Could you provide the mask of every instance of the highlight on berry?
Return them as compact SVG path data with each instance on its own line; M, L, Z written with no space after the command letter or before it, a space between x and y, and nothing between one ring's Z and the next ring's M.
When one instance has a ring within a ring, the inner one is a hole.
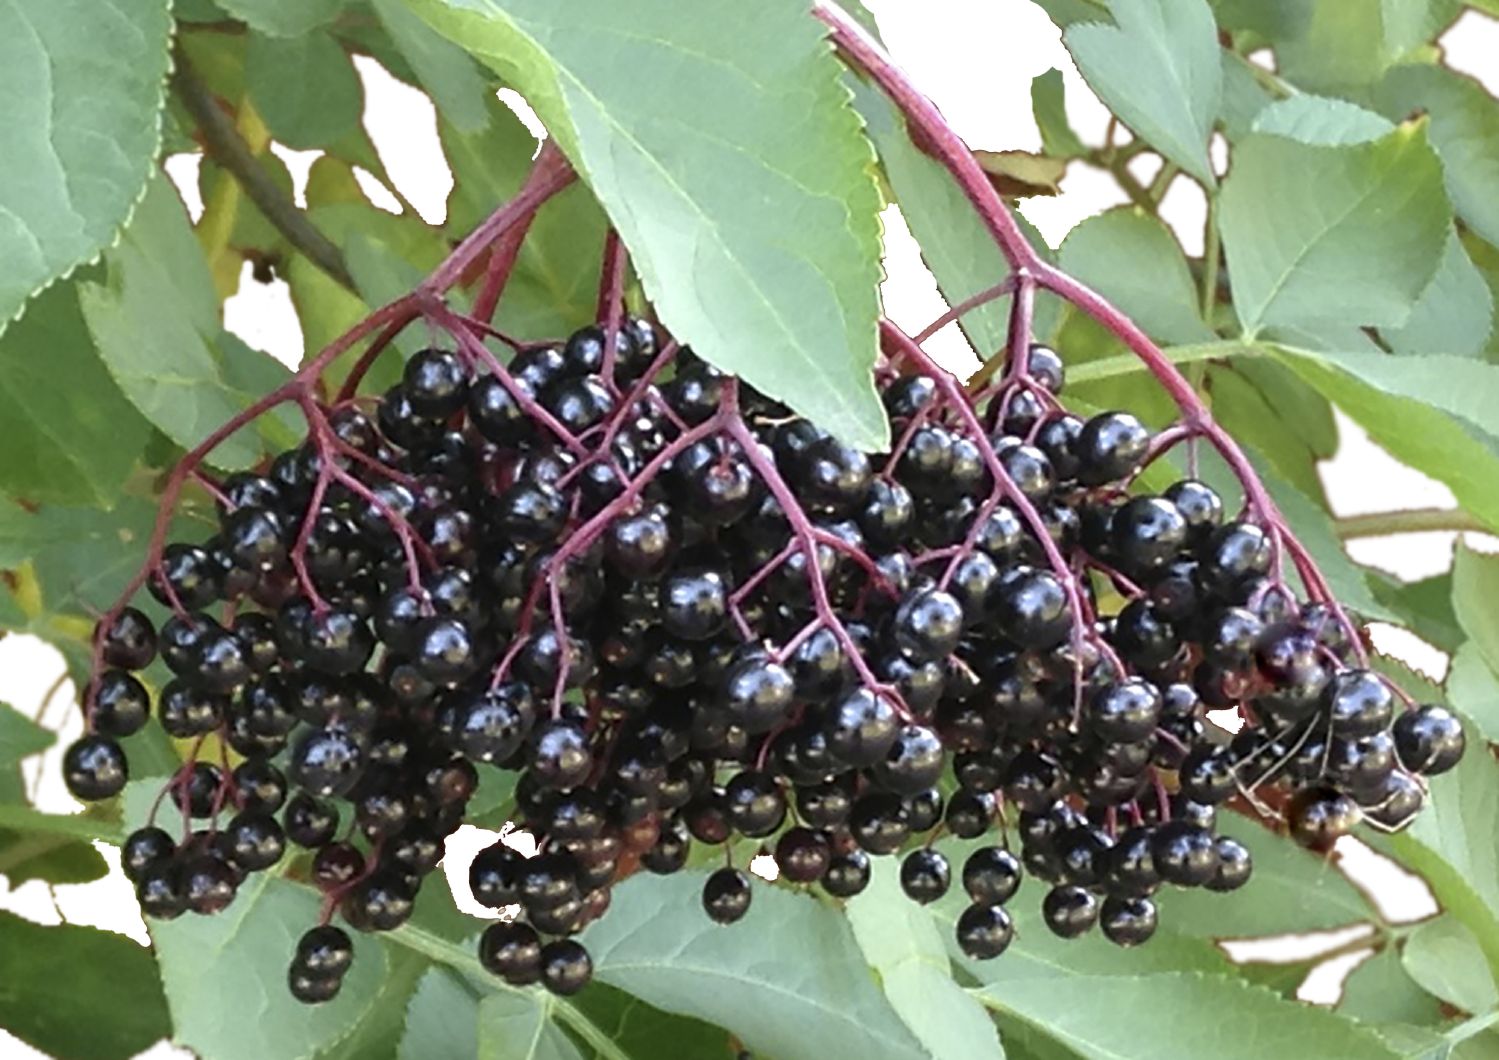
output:
M0 1025L52 1056L130 1056L165 1036L205 1057L349 1055L918 1057L1219 1055L1413 1057L1496 1048L1493 965L1499 561L1459 543L1451 571L1408 584L1351 559L1345 538L1498 529L1493 306L1499 233L1449 109L1499 105L1435 60L1445 30L1377 30L1378 74L1325 69L1311 38L1332 32L1331 2L1308 4L1311 29L1208 0L1043 2L1084 81L1043 73L1032 88L1042 153L975 151L890 58L859 4L465 3L455 0L306 5L198 0L161 13L159 69L142 84L100 85L123 102L168 93L166 145L141 155L140 185L92 248L52 246L61 222L21 226L59 267L0 287L38 291L0 340L0 411L19 425L17 470L0 455L0 629L54 641L71 668L83 720L46 763L85 812L43 813L28 786L54 731L0 705L0 872L11 882L86 883L101 843L113 843L154 945L118 956L120 1001L87 982L97 1033L38 1017L21 953L116 944L96 929L0 917ZM443 226L374 210L359 182L391 183L359 132L357 55L430 94L456 183ZM1453 509L1335 518L1319 470L1351 423L1457 498ZM285 283L312 350L291 373L251 361L213 316L242 264ZM898 203L948 308L921 327L880 307L880 207ZM1310 962L1271 972L1215 943L1357 926L1317 960L1362 955L1336 1004L1297 1001ZM1052 251L1017 209L1072 165L1109 173L1132 204L1086 220ZM73 343L60 367L108 393L108 406L4 373L39 336ZM1356 863L1379 854L1429 886L1423 922L1375 904ZM19 0L46 33L22 45L52 69L105 30ZM204 211L190 224L153 166L164 150L200 156ZM1207 199L1202 247L1188 256L1162 210L1176 186ZM30 407L75 415L97 465L25 425ZM1445 658L1445 685L1384 653L1399 626ZM1113 114L1097 137L1071 128L1064 92L1089 88ZM511 80L550 133L536 144L493 95ZM269 142L322 153L294 198ZM120 174L99 170L66 183L101 199Z

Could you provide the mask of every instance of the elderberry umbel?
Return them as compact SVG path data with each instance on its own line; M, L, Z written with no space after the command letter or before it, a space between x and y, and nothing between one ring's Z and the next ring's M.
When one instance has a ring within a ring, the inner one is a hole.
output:
M609 908L612 887L627 875L709 864L699 914L728 925L754 916L752 879L717 851L745 836L773 852L786 883L850 899L869 884L872 857L895 856L906 895L925 904L960 886L970 903L956 923L958 945L975 960L999 956L1015 935L1008 903L1032 892L1050 929L1069 939L1097 928L1122 947L1150 939L1162 886L1232 892L1251 879L1249 851L1217 827L1226 806L1279 816L1297 839L1322 850L1360 822L1398 829L1420 808L1423 777L1452 768L1463 751L1463 729L1442 706L1413 704L1367 665L1359 635L1251 483L1227 499L1194 478L1148 493L1140 473L1194 434L1181 426L1156 434L1123 409L1081 417L1063 406L1064 357L1020 333L1003 376L968 393L889 323L876 376L894 438L888 452L863 453L672 342L656 324L621 311L623 256L611 239L599 320L556 342L518 342L418 290L343 344L379 332L341 394L328 398L301 375L274 397L297 403L309 425L306 442L255 469L212 480L195 452L172 479L166 511L193 475L216 506L218 529L201 542L153 542L139 580L160 603L159 623L125 601L99 624L86 734L65 755L68 788L85 800L118 795L129 775L122 742L155 717L192 752L162 790L186 822L177 836L149 822L127 839L122 863L150 917L224 909L248 875L293 859L326 900L290 959L289 988L303 1002L334 998L354 955L349 934L400 928L467 812L483 763L515 774L515 820L538 840L533 858L499 844L479 854L468 874L478 902L514 913L482 934L479 959L506 982L571 994L588 984L593 964L574 937ZM438 338L407 361L400 382L376 398L357 393L363 369L407 325ZM946 833L983 842L957 863L933 842ZM160 658L170 676L153 701L136 673ZM1206 718L1224 708L1245 721L1235 736Z

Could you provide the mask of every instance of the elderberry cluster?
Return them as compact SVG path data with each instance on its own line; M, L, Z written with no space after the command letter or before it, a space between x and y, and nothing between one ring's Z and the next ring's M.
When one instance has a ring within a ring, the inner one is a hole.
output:
M150 824L128 837L122 863L150 917L221 911L248 874L291 862L325 893L325 917L299 942L288 976L293 995L310 1003L335 997L353 954L333 915L361 932L399 928L465 814L483 762L516 773L514 818L539 841L535 857L498 843L473 861L469 883L483 906L516 911L481 935L480 960L504 980L573 994L591 979L592 961L574 936L608 909L612 884L641 868L666 875L743 836L772 851L782 879L847 899L867 887L873 856L899 854L903 890L923 904L945 895L953 873L936 837L993 838L963 863L957 942L974 959L1000 955L1014 936L1007 906L1027 873L1046 883L1045 922L1065 938L1099 927L1120 946L1145 942L1157 927L1153 896L1163 884L1231 892L1250 878L1249 851L1214 828L1224 803L1286 793L1291 832L1322 848L1361 819L1398 828L1420 807L1420 776L1451 768L1464 749L1461 726L1441 706L1414 706L1357 659L1362 651L1331 601L1299 602L1281 579L1275 535L1194 479L1147 496L1135 480L1160 453L1147 429L1126 411L1081 418L1062 409L1063 362L1049 347L1031 346L1024 370L972 403L896 352L876 376L896 439L889 453L866 455L660 337L646 320L583 328L563 343L522 346L503 367L479 332L452 327L453 346L420 351L374 407L358 397L322 410L306 445L216 484L219 532L203 544L172 543L154 559L148 586L170 614L158 631L140 609L117 609L101 623L86 735L66 751L66 783L84 800L117 795L129 772L119 740L144 727L154 708L137 672L160 656L173 675L153 703L160 727L193 750L164 790L188 823L181 837ZM728 924L748 913L755 887L732 855L703 888L706 915ZM1233 737L1205 714L1235 709L1245 726Z

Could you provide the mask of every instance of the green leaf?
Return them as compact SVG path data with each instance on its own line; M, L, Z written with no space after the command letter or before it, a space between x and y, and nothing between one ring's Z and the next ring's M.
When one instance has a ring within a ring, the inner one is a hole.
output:
M88 843L55 835L23 833L0 828L0 876L7 877L12 889L32 880L43 880L51 884L74 884L91 882L107 876L110 868L98 851Z
M415 6L434 26L489 63L526 95L586 179L620 231L645 290L674 334L703 356L856 445L876 449L888 444L888 427L873 385L879 265L878 194L870 169L869 148L839 80L839 65L800 0L769 0L748 7L733 0L701 0L687 8L641 0L576 0L562 7L551 0L416 0Z
M1065 87L1062 71L1052 68L1033 79L1031 88L1032 110L1041 138L1044 154L1061 158L1075 158L1087 153L1087 148L1071 127L1065 107Z
M384 944L365 936L357 942L354 962L335 1001L310 1007L293 1000L286 986L286 967L300 935L318 922L319 898L315 892L275 877L256 875L246 880L233 904L220 915L151 923L151 930L173 1019L175 1042L216 1060L264 1060L269 1057L302 1057L331 1046L350 1034L376 1003L389 968Z
M184 448L191 448L263 394L266 383L286 378L285 370L266 355L224 339L219 304L203 256L183 208L165 178L157 178L150 187L120 245L108 254L109 274L106 284L81 284L79 293L86 321L108 369L126 395L153 424ZM259 424L240 429L213 452L212 463L230 470L256 464L265 449L257 434L257 425L269 443L286 449L299 438L294 415L263 417ZM253 373L255 388L243 386L245 372Z
M893 859L878 858L868 889L847 904L847 916L857 942L876 974L890 1004L934 1060L962 1060L973 1057L1000 1057L1004 1055L994 1024L980 1004L954 981L944 942L931 915L904 895L898 881L899 868Z
M1459 623L1475 645L1492 670L1499 672L1499 612L1495 608L1496 595L1499 591L1499 557L1478 552L1460 542L1455 552L1453 570L1453 608Z
M1218 830L1241 841L1250 850L1254 868L1249 882L1229 900L1209 891L1168 889L1159 896L1161 923L1183 933L1210 938L1239 938L1314 932L1338 928L1369 919L1374 913L1367 902L1329 860L1307 851L1291 840L1239 814L1221 814Z
M305 150L324 147L359 131L363 104L362 84L347 53L327 32L315 31L294 37L278 38L256 33L250 35L246 51L245 76L249 97L274 138L290 148Z
M756 884L753 899L756 915L726 928L701 917L678 915L699 902L705 875L685 870L670 877L635 876L616 887L609 914L589 927L581 939L593 955L596 979L625 990L660 1009L701 1019L731 1031L749 1048L785 1060L833 1056L857 1056L872 1060L921 1057L925 1054L874 984L843 915L811 898Z
M127 6L89 4L83 0L13 0L7 6L6 32L0 38L0 68L5 71L5 87L0 93L7 119L0 126L0 283L0 331L15 316L28 298L89 260L112 243L143 195L160 142L160 113L164 100L172 24L166 0L144 0Z
M698 1020L668 1014L621 990L598 984L574 999L573 1004L598 1031L601 1035L629 1057L650 1060L672 1053L697 1060L735 1060L743 1054L728 1032ZM584 1056L611 1057L597 1048L590 1054L585 1048Z
M155 519L155 505L133 496L124 496L112 511L45 505L34 511L0 498L0 570L25 569L25 576L16 578L17 594L0 579L0 602L15 602L20 620L5 623L11 628L32 633L62 648L75 679L88 674L91 637L97 615L112 603L143 561L143 551ZM207 524L198 522L199 513L194 510L174 523L173 534L202 536Z
M475 991L460 977L448 969L433 966L421 979L405 1010L405 1030L398 1051L399 1060L423 1060L430 1057L473 1057L479 1055L479 999Z
M334 21L348 0L215 0L225 11L263 33L274 36L289 37L297 36Z
M1223 84L1219 120L1224 134L1230 142L1235 143L1249 135L1258 115L1276 99L1257 77L1251 61L1230 51L1223 54Z
M481 1060L583 1060L583 1056L563 1030L552 1021L553 1002L546 994L499 992L486 997L480 1002L477 1058Z
M1437 31L1437 11L1446 5L1425 0L1308 0L1310 18L1304 14L1286 27L1287 32L1277 40L1276 54L1281 75L1297 86L1313 92L1356 95L1377 80L1393 62L1403 57Z
M1383 330L1383 338L1394 352L1418 354L1443 353L1473 357L1482 356L1493 331L1493 297L1483 275L1473 263L1457 234L1449 235L1442 260L1436 273L1413 307L1411 314L1402 327Z
M1499 992L1482 948L1472 932L1453 916L1441 916L1418 926L1405 941L1402 950L1402 962L1409 975L1427 991L1465 1013L1484 1013L1499 1003Z
M80 312L76 289L68 284L57 284L37 297L0 340L0 421L5 424L5 444L0 453L0 491L37 503L95 503L108 507L145 446L151 429L120 392L96 354Z
M1303 94L1272 103L1259 112L1253 127L1254 132L1284 137L1305 144L1317 146L1344 146L1364 143L1379 139L1391 133L1396 126L1378 114L1343 100Z
M1403 966L1399 955L1393 947L1386 947L1359 964L1345 981L1343 995L1337 1007L1341 1013L1366 1023L1401 1023L1425 1026L1437 1024L1442 1017L1439 1003L1413 980Z
M462 49L435 32L411 11L402 0L372 0L372 6L402 57L408 62L445 120L465 135L481 133L487 128L489 121L486 104L494 95L487 76Z
M1469 751L1453 770L1430 780L1430 797L1423 811L1406 831L1390 837L1369 836L1370 844L1391 854L1400 864L1424 878L1441 906L1475 933L1487 955L1491 969L1499 969L1499 849L1494 842L1494 822L1499 819L1499 766L1485 748L1481 733L1469 722L1464 722Z
M1445 684L1446 691L1453 704L1471 719L1489 742L1499 744L1499 678L1486 660L1486 656L1476 642L1470 641L1461 645L1453 655Z
M1419 110L1429 117L1430 141L1443 162L1448 193L1459 216L1489 243L1499 243L1499 205L1492 192L1499 175L1499 104L1480 84L1441 66L1423 64L1396 68L1380 83L1374 97L1383 112L1398 121Z
M984 986L977 994L988 1005L1025 1021L1034 1029L1087 1060L1197 1060L1206 1055L1218 1060L1257 1060L1278 1055L1389 1060L1396 1055L1372 1032L1326 1011L1290 1001L1238 979L1201 973L1171 972L1130 978L1079 976L1060 989L1054 981L1036 980Z
M849 76L847 80L903 214L946 301L953 306L1002 282L1009 269L997 246L976 220L974 210L945 169L911 142L900 116L885 96L861 80ZM987 359L1005 348L1010 300L1008 295L966 312L959 324L980 359ZM1060 305L1054 297L1038 295L1033 330L1038 338L1050 340L1060 318ZM1018 212L1013 215L1031 244L1048 261L1053 257L1043 240Z
M1220 49L1212 13L1205 0L1113 0L1111 10L1117 25L1093 24L1072 25L1063 36L1084 78L1114 114L1162 154L1211 189L1216 184L1208 151L1208 140L1219 109L1222 86Z
M1153 336L1166 343L1185 344L1212 340L1215 336L1202 320L1198 310L1199 297L1182 250L1167 226L1137 207L1123 206L1084 220L1071 231L1057 252L1060 266L1110 299Z
M1369 571L1367 576L1376 599L1400 616L1400 623L1440 649L1450 653L1457 650L1466 637L1458 625L1451 602L1453 584L1450 571L1411 583L1403 583L1381 572Z
M389 954L390 968L367 1014L356 1026L353 1032L331 1048L317 1054L317 1060L397 1060L399 1050L407 1035L408 1006L431 963L422 956L407 949L390 949ZM438 880L432 885L447 890L445 882Z
M1499 475L1499 448L1490 433L1499 414L1499 367L1467 358L1439 355L1418 358L1390 356L1371 352L1324 352L1271 346L1270 353L1359 423L1392 456L1448 484L1462 506L1490 525L1499 527L1499 493L1493 489Z
M27 757L44 751L56 741L55 734L18 712L8 704L0 701L0 770L8 769Z
M7 911L0 911L0 1026L36 1049L60 1057L86 1057L90 1060L124 1060L141 1052L171 1032L167 1009L150 952L127 937L90 927L70 925L45 926L31 923Z
M1241 142L1221 196L1220 221L1236 308L1246 332L1252 335L1269 325L1338 323L1381 326L1402 324L1439 264L1452 215L1441 187L1441 168L1421 129L1402 128L1373 143L1340 147L1307 146L1278 136L1254 135Z

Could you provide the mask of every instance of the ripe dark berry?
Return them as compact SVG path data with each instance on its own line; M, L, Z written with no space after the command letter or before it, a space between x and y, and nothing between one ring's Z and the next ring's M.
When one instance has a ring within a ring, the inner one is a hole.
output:
M998 905L1009 901L1018 890L1024 874L1020 863L1007 849L992 846L976 849L965 862L962 873L962 883L965 891L975 903L983 905Z
M932 729L919 725L906 725L901 728L885 758L874 766L873 773L874 779L887 790L903 795L912 795L933 787L940 778L945 764L945 756L940 738Z
M304 792L299 792L287 803L283 816L283 825L288 838L299 846L310 849L320 848L332 840L338 826L339 816L336 808Z
M1351 737L1367 736L1388 728L1395 712L1395 697L1388 684L1376 673L1366 670L1347 670L1334 677L1326 692L1327 707L1332 731L1340 735Z
M703 907L711 919L720 924L730 924L742 919L749 909L752 897L752 888L748 875L729 866L717 870L709 876L704 886L702 899Z
M905 657L917 663L943 659L956 648L963 629L964 612L960 602L949 593L935 589L924 589L908 596L901 602L895 614L893 628L896 645Z
M1049 571L1021 568L1012 571L1000 585L995 606L996 621L1007 637L1023 647L1042 650L1054 647L1066 637L1071 627L1072 617L1066 593L1060 581Z
M458 356L450 351L427 349L412 356L406 363L403 380L404 392L413 410L421 417L445 418L460 410L467 396L468 374Z
M487 970L514 986L521 986L537 982L542 974L542 946L535 930L525 923L500 921L488 926L480 937L478 950L480 961Z
M786 721L793 705L795 684L789 672L780 664L761 657L751 657L733 666L723 681L723 706L732 721L740 725L751 735L765 733Z
M305 734L294 747L289 769L292 780L312 795L322 797L345 794L353 788L364 767L364 753L361 745L350 732L341 727L323 729L315 729Z
M132 735L140 730L149 718L150 708L149 696L144 687L136 678L122 670L109 670L99 676L90 717L90 725L93 731L105 736L124 737Z
M725 625L728 615L728 589L723 575L714 569L673 572L661 583L661 623L668 634L690 641L701 641L716 635Z
M130 833L121 848L121 866L126 877L135 883L140 883L148 870L168 864L176 852L176 844L163 829L147 826Z
M179 606L191 612L206 607L219 597L221 586L221 571L210 554L203 548L192 545L173 543L164 548L159 572L149 580L148 585L153 595L164 605L170 605L174 596ZM171 590L163 587L163 581Z
M189 910L200 915L212 915L225 909L234 899L237 889L237 880L234 870L222 860L207 854L189 859L182 867L182 884L185 901Z
M829 712L826 723L829 750L848 766L870 767L880 761L891 751L899 732L899 723L893 706L885 697L861 687L844 696Z
M150 919L165 920L175 919L187 910L181 867L173 859L165 859L150 865L144 869L136 883L136 896L144 915Z
M1252 860L1249 850L1232 837L1219 835L1214 840L1218 862L1214 876L1204 884L1209 890L1224 893L1236 890L1247 883L1252 873Z
M1309 788L1295 794L1288 808L1287 817L1292 836L1302 845L1321 851L1328 850L1337 839L1350 833L1360 820L1359 806L1348 796L1331 788Z
M1049 929L1059 937L1069 939L1080 937L1088 932L1099 919L1100 901L1088 890L1082 887L1065 885L1056 887L1049 891L1043 900L1043 917Z
M1461 723L1451 712L1438 705L1426 705L1404 713L1397 719L1393 729L1396 749L1402 765L1410 771L1427 776L1434 776L1452 769L1462 757L1466 742Z
M63 757L63 774L65 783L70 793L81 801L90 802L111 798L122 791L128 779L128 765L123 750L114 739L100 735L86 735L69 746Z
M855 849L832 857L820 882L823 889L832 896L842 898L851 898L865 890L871 878L871 865L868 855L861 850Z
M414 894L411 887L403 878L386 870L379 870L353 887L344 898L341 908L344 917L355 929L363 931L379 931L394 930L409 919L413 910Z
M548 943L540 949L541 974L543 985L553 994L568 996L579 992L591 981L593 970L592 961L586 949L578 942L568 939L559 939Z
M1147 430L1135 416L1124 412L1105 412L1086 421L1079 435L1076 449L1079 462L1078 479L1086 485L1099 485L1127 477L1137 468L1148 450L1150 437Z
M999 956L1009 947L1014 937L1013 921L1005 909L999 904L975 904L967 907L958 919L955 932L957 941L964 954L975 960L988 960Z
M98 629L94 635L102 640L102 656L106 665L124 670L142 670L155 659L157 647L157 637L155 628L147 617L138 608L124 608L108 627Z
M1214 880L1220 867L1217 848L1213 837L1206 830L1178 821L1173 821L1157 830L1152 846L1153 863L1164 881L1185 887L1205 886Z
M353 958L352 942L346 932L332 924L310 929L298 940L292 967L311 977L341 979L351 966Z
M774 856L782 877L792 883L809 883L819 881L827 871L833 857L827 840L822 834L805 827L794 827L783 834L776 846Z
M947 858L938 851L928 848L921 848L910 853L902 862L900 870L901 888L908 897L921 904L928 904L942 897L949 889L951 873Z
M1118 684L1105 686L1089 700L1087 718L1092 731L1103 741L1124 743L1142 740L1154 733L1160 716L1161 698L1155 687L1140 678L1130 678Z
M226 851L236 866L247 872L263 871L277 864L281 859L285 850L285 836L281 827L269 813L257 812L245 812L235 817L225 830Z
M911 828L904 806L899 798L890 794L877 793L863 796L855 801L849 819L849 830L861 849L872 854L890 854L897 850L910 835Z
M1100 926L1105 936L1112 942L1122 947L1130 947L1147 942L1155 932L1158 921L1156 905L1148 898L1126 898L1111 896L1103 900L1100 916Z
M734 776L725 787L724 805L730 821L736 829L746 836L757 837L768 835L776 830L784 820L786 809L785 798L773 775L762 771L747 771Z

